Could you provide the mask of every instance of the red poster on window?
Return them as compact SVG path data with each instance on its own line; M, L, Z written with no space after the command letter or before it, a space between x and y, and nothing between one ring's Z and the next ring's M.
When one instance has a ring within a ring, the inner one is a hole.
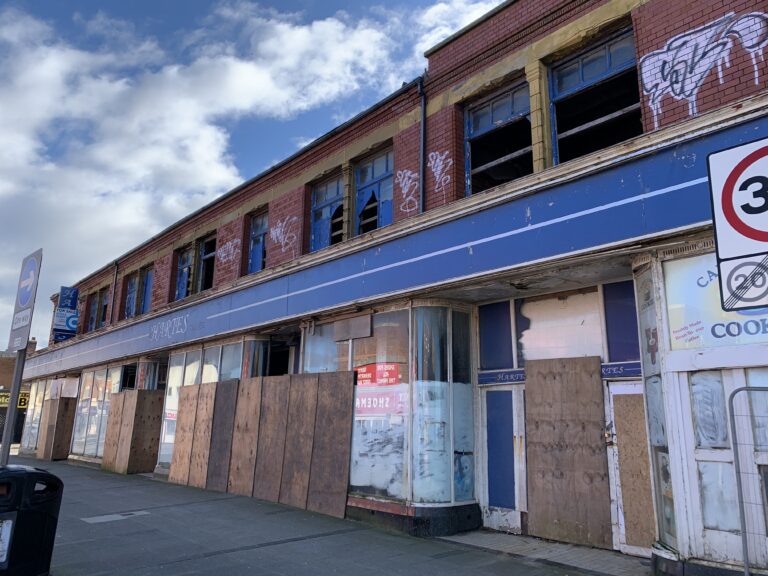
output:
M396 363L374 363L355 368L358 380L358 386L387 386L400 384L400 364Z

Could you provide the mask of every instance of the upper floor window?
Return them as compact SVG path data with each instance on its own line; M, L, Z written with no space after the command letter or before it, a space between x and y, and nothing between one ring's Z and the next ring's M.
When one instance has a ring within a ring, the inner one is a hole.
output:
M250 225L248 261L248 274L260 271L264 269L266 265L266 238L268 231L268 215L267 212L255 215L250 218Z
M147 266L127 276L125 280L125 303L123 311L123 318L129 318L149 312L151 305L151 295L154 271L152 266Z
M108 287L106 287L90 295L88 299L88 312L87 331L92 331L106 325L110 291Z
M356 196L356 235L363 234L392 223L393 167L394 155L391 149L364 161L355 168Z
M533 172L533 164L529 92L527 83L496 95L470 108L466 113L465 152L467 161L466 184L468 194L480 192Z
M551 97L554 159L556 163L566 161L618 143L642 133L642 127L634 41L630 30L610 39L601 45L553 67L551 73Z
M176 280L174 296L174 300L182 299L192 294L211 288L213 283L216 249L216 238L215 234L200 239L193 245L186 246L177 252Z
M216 236L212 235L203 239L198 242L198 261L197 280L196 287L198 292L213 288L216 248Z
M311 209L311 223L310 250L315 251L342 241L344 220L343 196L344 192L343 178L339 176L317 184L312 188Z

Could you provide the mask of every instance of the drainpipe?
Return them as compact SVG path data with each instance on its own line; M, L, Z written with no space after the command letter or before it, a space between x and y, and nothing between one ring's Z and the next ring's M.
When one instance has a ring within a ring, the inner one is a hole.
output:
M111 298L110 321L110 326L114 324L115 311L116 285L119 265L118 260L115 260L113 265L114 267L114 272L113 277Z
M426 75L426 71L419 77L418 84L418 93L420 97L421 108L420 125L419 162L419 178L420 200L420 211L422 214L425 210L425 180L426 158L426 108L427 106L426 93L424 89L424 82Z

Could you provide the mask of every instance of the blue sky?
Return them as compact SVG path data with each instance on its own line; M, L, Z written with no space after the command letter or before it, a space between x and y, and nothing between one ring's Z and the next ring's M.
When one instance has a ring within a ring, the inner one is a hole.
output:
M239 0L137 0L114 2L90 0L14 0L0 4L0 275L0 339L8 333L21 260L40 246L45 250L32 335L43 345L47 342L52 312L49 296L108 263L178 219L282 159L416 77L427 66L422 52L499 4L501 0L397 0L384 3L344 0L295 0L270 3Z

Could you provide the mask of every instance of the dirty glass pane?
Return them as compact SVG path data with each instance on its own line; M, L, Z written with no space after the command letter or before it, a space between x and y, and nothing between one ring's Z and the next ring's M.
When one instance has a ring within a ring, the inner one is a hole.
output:
M510 93L503 96L503 97L496 100L492 103L492 122L496 124L504 122L510 118L512 114L512 101Z
M735 532L740 530L737 494L735 483L736 479L732 464L719 462L698 462L698 468L704 528L708 529Z
M634 41L632 35L628 35L610 44L609 52L610 50L611 67L614 68L635 59L635 50Z
M315 325L313 333L305 332L304 361L303 372L307 373L326 372L331 372L343 370L348 370L348 341L335 342L334 337L334 326L332 322L324 325Z
M561 68L555 72L557 93L561 93L575 87L580 83L579 70L579 62L576 61L571 64Z
M583 80L588 81L606 73L607 67L606 55L604 49L597 52L586 56L582 60L583 68Z
M722 376L720 371L703 371L690 374L691 399L696 440L696 447L701 448L728 448L728 423L726 415L726 408L722 382Z
M663 401L661 376L652 376L645 379L645 391L647 407L650 442L652 446L667 447L667 440L665 426L665 411Z
M768 392L761 392L755 391L749 393L754 440L755 448L759 450L768 450ZM765 367L747 369L747 384L751 387L768 387L768 368Z
M528 112L530 108L530 98L528 85L527 84L514 92L513 97L514 101L513 108L513 113L516 115L522 114Z
M30 449L31 433L31 425L35 407L35 400L38 382L32 382L30 385L28 406L25 418L24 426L22 435L21 446L24 449Z
M674 498L672 484L672 477L669 454L665 449L654 448L654 467L655 483L657 491L657 508L659 511L659 528L662 541L672 546L676 546L676 526L674 506Z
M472 133L484 130L491 126L491 116L490 105L486 105L472 112Z
M406 497L404 469L406 449L406 437L409 407L408 332L409 314L408 309L375 314L372 318L372 336L353 340L352 364L358 375L358 384L355 390L355 411L352 444L350 477L351 491L358 493L398 498Z
M417 502L451 502L451 474L452 460L451 456L449 383L434 381L416 381L414 387L413 438L413 499Z
M201 351L198 350L189 352L186 355L183 384L185 386L197 384L200 382Z
M80 389L80 394L77 403L77 409L73 432L72 453L82 455L85 448L85 441L92 390L94 373L92 372L82 373L82 383Z
M470 317L466 312L452 311L452 359L453 435L454 501L466 501L474 499L474 421L473 398L470 371Z
M447 309L439 307L421 307L414 309L414 344L417 357L416 376L417 380L448 382L447 367Z
M235 379L239 379L241 376L243 351L242 350L242 342L233 344L225 345L222 349L220 372L220 381Z
M158 459L158 464L169 466L171 461L175 436L175 428L177 419L179 395L179 390L182 384L183 380L185 357L184 353L171 355L169 362L165 399L162 431Z
M219 382L219 364L221 349L219 346L204 349L203 361L202 382L203 383Z

